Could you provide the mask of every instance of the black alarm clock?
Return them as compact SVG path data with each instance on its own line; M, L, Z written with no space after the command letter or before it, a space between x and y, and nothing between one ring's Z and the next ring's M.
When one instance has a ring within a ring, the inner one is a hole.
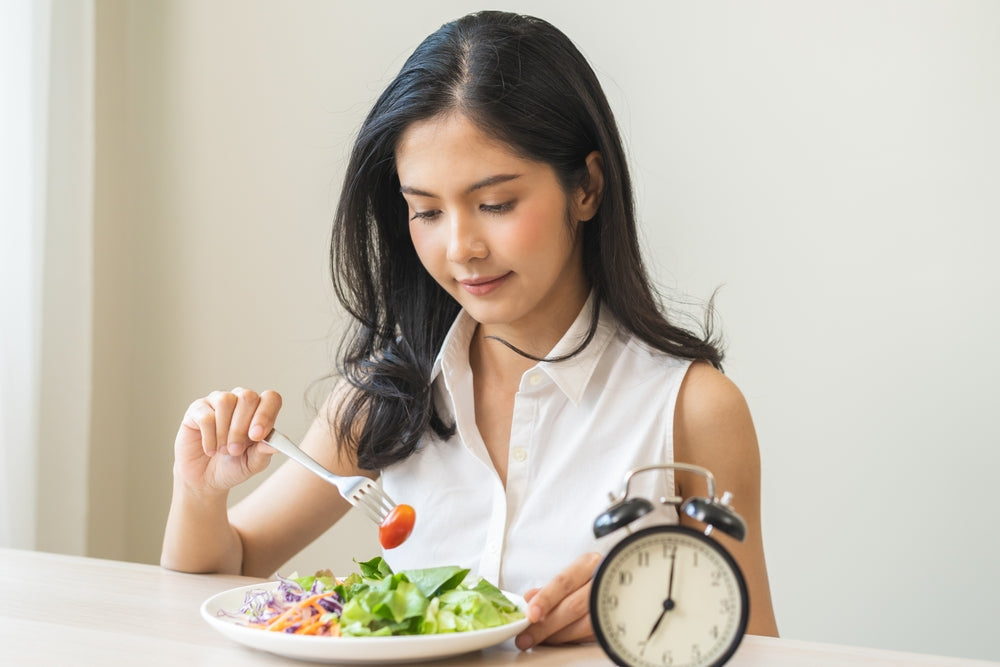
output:
M629 482L636 474L659 470L686 470L706 477L708 497L660 498L660 503L678 505L682 513L707 525L703 532L683 525L654 525L629 533L606 554L594 574L589 604L592 624L598 641L605 653L618 665L625 667L717 667L727 662L741 643L748 619L749 602L745 578L733 557L711 534L714 528L742 542L746 535L746 523L729 505L731 496L727 491L720 500L715 497L715 482L710 470L690 464L676 463L639 467L627 473L621 494L612 495L612 505L594 520L594 536L602 537L623 528L654 509L652 501L628 495Z

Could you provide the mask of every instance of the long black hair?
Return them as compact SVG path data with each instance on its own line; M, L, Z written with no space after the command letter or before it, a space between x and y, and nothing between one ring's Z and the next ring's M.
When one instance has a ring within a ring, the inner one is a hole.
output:
M418 46L373 106L360 129L352 151L335 219L331 244L331 267L336 295L356 323L342 340L338 370L353 389L338 410L334 425L338 437L362 468L379 469L410 455L426 432L448 438L455 430L437 414L432 401L430 374L437 354L460 306L421 265L409 236L406 204L401 194L394 156L401 135L414 122L457 111L524 158L551 165L567 193L581 186L587 178L586 156L596 150L602 155L604 178L602 199L595 217L582 227L584 271L600 307L608 308L624 328L654 348L683 358L707 360L719 368L723 354L711 336L710 320L702 337L667 321L642 260L636 227L631 181L617 124L595 73L579 50L561 31L542 19L488 10L443 25Z

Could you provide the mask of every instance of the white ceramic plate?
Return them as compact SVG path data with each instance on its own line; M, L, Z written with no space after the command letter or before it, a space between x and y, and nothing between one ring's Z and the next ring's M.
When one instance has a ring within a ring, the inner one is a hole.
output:
M244 645L286 657L325 663L380 664L413 662L447 657L475 651L495 645L513 637L527 627L528 619L521 619L499 627L466 632L431 635L375 637L339 637L299 636L247 627L238 619L220 613L237 614L250 590L273 590L280 583L275 581L234 588L209 598L201 605L201 614L208 623L224 635ZM523 611L526 604L523 597L504 591L505 595Z

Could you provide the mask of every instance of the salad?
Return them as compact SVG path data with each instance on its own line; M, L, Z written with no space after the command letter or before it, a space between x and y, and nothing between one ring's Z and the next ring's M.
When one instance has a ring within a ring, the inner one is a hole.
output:
M269 631L301 635L353 637L434 634L469 631L501 626L524 617L524 613L496 587L484 579L466 581L469 570L453 566L408 570L395 573L380 556L358 564L360 571L338 580L328 570L304 577L278 577L279 583L273 590L255 589L248 592L238 614L249 626Z

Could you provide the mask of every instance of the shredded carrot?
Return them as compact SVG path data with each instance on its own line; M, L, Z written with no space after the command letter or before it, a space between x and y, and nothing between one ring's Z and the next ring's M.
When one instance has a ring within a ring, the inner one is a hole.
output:
M291 633L305 635L322 635L329 634L339 636L339 625L335 616L331 615L327 620L323 620L324 615L330 613L319 604L320 600L329 596L331 592L324 592L301 600L267 623L253 624L253 626L275 632L285 632L292 628Z

